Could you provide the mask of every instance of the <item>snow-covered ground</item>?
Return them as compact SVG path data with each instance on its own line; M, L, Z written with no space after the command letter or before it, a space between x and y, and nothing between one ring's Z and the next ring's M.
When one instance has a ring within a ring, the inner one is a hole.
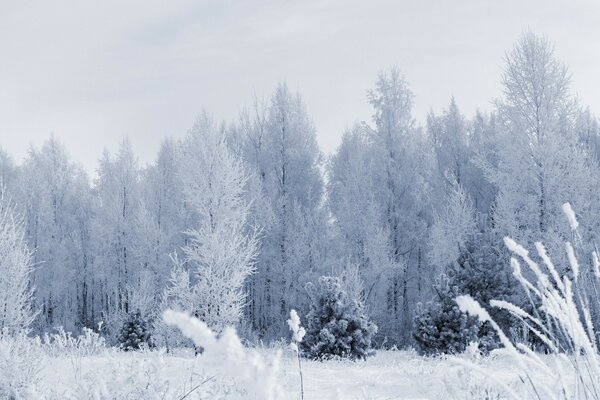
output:
M461 364L460 360L467 361L467 357L457 358L423 358L413 352L403 351L380 351L365 362L335 361L320 362L303 360L305 400L320 399L479 399L498 392L490 389L479 373ZM156 352L140 353L108 352L104 355L91 357L68 356L48 359L44 364L41 387L51 388L55 396L84 398L95 394L102 398L109 393L113 394L129 385L147 386L139 388L143 394L147 391L169 391L169 398L180 398L201 382L210 379L193 392L195 398L212 398L227 391L227 384L204 370L202 356L196 357L190 352L180 352L173 355L161 355ZM281 379L289 399L300 399L299 377L297 362L292 353L284 350L282 355ZM502 382L515 383L518 379L512 368L511 363L497 356L476 362L477 366ZM261 350L267 357L275 355L276 350ZM132 390L129 395L134 399L136 392Z

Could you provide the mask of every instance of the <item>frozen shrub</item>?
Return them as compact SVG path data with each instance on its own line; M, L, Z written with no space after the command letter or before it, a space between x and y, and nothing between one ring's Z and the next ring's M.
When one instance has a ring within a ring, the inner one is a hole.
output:
M307 317L308 323L305 337L301 344L305 356L314 359L325 359L333 357L349 358L354 360L359 359L364 359L373 354L371 347L371 341L377 330L377 326L368 320L362 302L358 299L350 298L342 288L339 278L325 276L320 278L316 287L310 283L307 287L312 301Z
M129 317L125 322L121 330L119 338L120 346L124 351L139 350L142 346L151 346L151 339L148 327L139 310L129 316Z

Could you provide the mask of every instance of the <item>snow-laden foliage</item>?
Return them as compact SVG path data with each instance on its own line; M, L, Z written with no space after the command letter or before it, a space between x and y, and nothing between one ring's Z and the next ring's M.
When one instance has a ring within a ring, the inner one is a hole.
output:
M248 184L252 199L251 219L261 226L262 230L259 253L256 264L257 272L250 279L248 287L253 300L246 309L248 320L258 335L270 339L279 339L287 334L286 318L288 310L293 307L303 311L308 308L308 302L303 289L305 284L319 276L326 262L328 210L324 207L324 183L322 167L323 158L316 139L316 130L301 96L281 82L265 102L256 101L252 106L253 112L243 112L239 122L231 130L230 134L235 140L229 141L255 174Z
M257 398L267 400L277 400L285 398L279 383L279 352L273 360L267 360L255 351L249 350L244 347L232 327L225 327L219 337L203 322L184 313L167 310L163 315L165 322L175 326L181 330L183 334L192 340L195 345L204 349L202 356L204 364L213 367L215 372L233 379L235 383L245 390L241 393L232 393L229 399Z
M336 357L355 359L365 359L374 353L371 347L373 337L377 331L377 326L369 320L365 312L364 306L359 299L351 298L342 288L339 278L327 276L320 277L317 286L310 284L307 288L312 299L310 311L307 316L306 334L301 344L303 352L309 358L321 360Z

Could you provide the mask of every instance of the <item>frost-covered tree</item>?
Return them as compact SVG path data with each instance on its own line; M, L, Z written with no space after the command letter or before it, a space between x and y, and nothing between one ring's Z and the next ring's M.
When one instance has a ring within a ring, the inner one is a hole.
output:
M32 251L33 263L36 267L32 277L35 288L35 307L41 311L33 328L38 331L42 331L60 324L70 331L89 324L91 307L90 288L90 276L92 269L92 246L90 234L90 218L93 206L87 174L77 165L72 162L65 148L53 135L39 150L32 146L19 170L16 182L9 189L20 212L24 215L26 223L26 239Z
M469 180L470 158L472 151L469 145L468 128L468 124L465 118L459 110L459 109L453 96L449 105L441 117L436 117L431 111L427 119L428 131L434 146L436 156L437 166L441 176L450 187L456 184L465 186Z
M33 267L32 255L25 241L25 226L22 218L17 212L15 207L8 198L3 187L0 187L0 336L5 335L12 336L27 333L36 315L33 306L31 278Z
M115 337L125 318L130 311L130 302L129 298L130 288L135 282L139 272L139 265L135 259L135 244L136 236L139 231L136 225L136 218L140 204L139 195L139 184L140 172L130 141L126 138L114 156L105 151L98 169L98 177L95 183L95 188L99 203L99 207L95 215L95 237L97 241L96 254L98 266L98 281L101 309L107 323L107 328Z
M256 103L254 114L244 114L238 126L233 128L240 143L236 146L247 164L255 173L255 177L248 182L254 200L250 218L259 222L262 228L259 256L257 260L257 273L250 281L250 290L254 294L249 305L251 324L259 334L271 338L285 336L287 331L285 321L290 308L298 309L302 313L309 307L303 290L304 284L318 277L324 261L327 214L323 207L324 186L320 166L322 157L317 144L314 126L307 113L306 108L300 96L291 92L283 82L277 88L267 104Z
M364 307L360 299L352 298L343 289L339 278L335 277L324 276L319 278L318 286L308 284L307 289L311 297L311 306L307 318L306 334L301 344L304 354L308 357L321 360L333 357L338 357L354 359L364 359L373 354L371 347L373 338L377 330L377 326L369 321L364 311Z
M380 325L381 333L386 335L389 339L406 344L410 341L411 315L414 304L411 299L420 297L422 286L422 275L426 266L424 254L426 233L431 219L428 203L430 190L429 184L433 158L425 136L416 126L412 113L413 96L404 77L400 73L398 69L394 68L387 73L381 73L376 81L375 88L369 92L369 100L375 111L373 118L375 125L368 134L372 149L372 178L381 225L388 236L388 241L391 251L391 258L397 267L387 278L387 287L384 292L386 297L379 302L387 307L379 312L387 316Z
M397 68L379 75L373 90L369 91L368 98L374 109L373 127L363 123L345 134L341 144L329 163L328 201L333 215L340 254L359 266L365 282L365 300L374 319L379 325L380 335L390 343L408 344L411 340L410 331L415 300L424 295L429 274L426 257L426 244L427 228L431 222L432 176L435 159L428 139L417 126L412 115L413 94Z
M194 305L192 312L214 330L219 332L227 326L234 326L240 321L246 301L245 282L253 272L257 250L258 227L248 226L248 217L250 204L245 196L245 190L248 174L241 160L235 157L228 147L223 130L217 128L209 116L204 114L198 120L182 143L180 173L185 199L193 213L195 221L187 231L188 243L183 248L186 266L192 274Z
M378 193L380 189L373 184L374 157L368 135L368 126L357 125L343 135L341 144L329 160L328 169L328 204L334 218L334 230L339 258L348 260L357 266L361 277L364 282L364 296L366 305L372 310L375 321L383 326L387 309L382 307L382 301L388 288L388 282L401 268L402 264L395 260L393 247L390 238L390 228L384 222L384 209L379 201Z
M506 56L506 65L502 77L504 96L497 101L498 131L494 142L495 164L484 165L486 176L496 187L498 191L494 207L495 229L503 235L509 235L527 243L542 239L547 243L551 251L557 248L568 233L563 227L560 205L567 201L571 202L588 220L598 215L597 205L590 195L590 188L597 186L598 172L586 154L587 150L578 144L578 139L573 129L576 107L570 89L570 79L566 66L555 58L553 46L547 38L538 36L531 32L526 32L511 51Z

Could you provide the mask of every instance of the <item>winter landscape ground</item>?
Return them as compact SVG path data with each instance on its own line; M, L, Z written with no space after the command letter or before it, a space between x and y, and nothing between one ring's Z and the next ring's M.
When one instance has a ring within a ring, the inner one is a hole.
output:
M400 351L382 351L363 363L344 361L330 361L326 362L306 361L303 365L305 399L335 400L340 399L374 400L393 399L413 400L422 399L494 399L493 394L502 391L490 389L492 385L484 379L479 371L472 370L450 359L424 358L414 352ZM194 357L190 351L174 356L160 356L156 354L131 354L115 353L77 359L73 357L60 357L47 360L48 366L44 368L40 385L54 388L58 398L67 398L71 388L82 376L90 373L101 374L108 370L122 368L128 370L138 368L139 363L160 364L160 377L175 394L168 398L181 398L197 384L213 375L203 369L202 360ZM300 399L297 364L293 354L289 353L282 357L281 378L287 399ZM500 357L493 357L477 366L507 384L516 384L518 377L510 362ZM198 388L189 398L211 399L212 386L222 385L217 376L214 381L210 381ZM150 379L142 376L136 380L141 385L148 384ZM264 354L273 356L274 350L263 350ZM107 380L107 384L118 385L118 381Z
M498 354L479 361L471 354L455 357L423 357L412 351L391 351L382 350L365 362L358 363L344 360L320 361L304 361L302 367L304 379L304 399L403 399L407 400L426 399L502 399L504 392L497 382L516 387L522 386L519 371L510 360ZM202 358L195 357L192 350L182 350L173 355L167 355L156 352L124 353L111 348L91 356L74 353L46 357L38 361L39 375L34 381L26 380L26 386L19 390L17 398L62 399L101 399L105 398L144 399L204 399L237 398L229 392L237 386L231 380L215 373L212 367L205 367ZM281 399L301 399L296 356L288 349L278 349L283 352L279 379L285 394ZM278 350L262 348L261 353L266 357L274 357ZM252 396L242 398L258 398Z

